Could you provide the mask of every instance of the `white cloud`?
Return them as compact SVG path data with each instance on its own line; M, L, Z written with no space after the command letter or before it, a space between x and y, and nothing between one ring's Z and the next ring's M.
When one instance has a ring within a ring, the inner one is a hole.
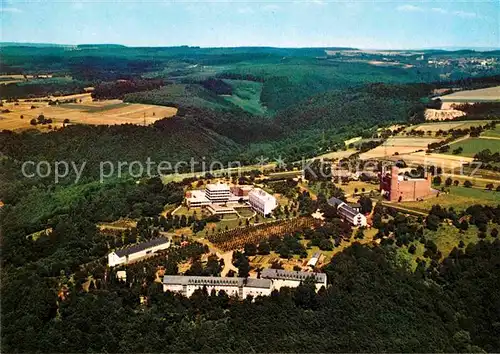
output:
M448 12L447 10L440 8L431 8L431 11L442 14L447 14Z
M414 5L406 4L407 5L402 5L397 7L398 12L399 11L406 12L420 12L424 11L422 8Z
M17 8L11 7L0 7L0 12L11 13L22 13L23 11Z
M452 13L458 17L467 18L475 18L479 16L477 14L473 12L460 11L456 11Z

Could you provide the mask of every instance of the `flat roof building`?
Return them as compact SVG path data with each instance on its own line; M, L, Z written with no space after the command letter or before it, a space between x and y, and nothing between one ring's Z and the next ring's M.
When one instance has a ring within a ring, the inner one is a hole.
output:
M216 184L209 184L206 186L205 193L206 198L212 203L225 203L229 200L231 196L231 192L229 186L226 184L222 183L218 183Z
M188 207L199 207L206 206L211 204L211 202L206 196L206 195L205 191L199 190L194 190L192 191L188 191L186 194L186 203Z
M267 215L271 213L277 206L277 201L275 197L270 194L259 188L255 188L249 192L249 202L253 209L263 215Z

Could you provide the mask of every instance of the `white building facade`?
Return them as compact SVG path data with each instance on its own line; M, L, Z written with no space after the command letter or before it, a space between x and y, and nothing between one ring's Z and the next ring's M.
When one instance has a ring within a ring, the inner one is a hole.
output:
M206 198L212 203L219 204L228 202L232 195L230 189L229 185L222 183L216 184L209 184L206 186L205 193Z
M171 245L171 240L163 237L153 239L146 242L134 244L128 247L116 250L108 254L108 265L112 267L136 261L155 253L155 252L169 248Z
M320 289L327 286L327 277L325 273L306 272L300 271L288 271L280 269L269 269L264 269L261 273L261 278L271 280L273 289L279 290L282 287L289 287L293 288L298 287L301 283L307 279L312 277L315 283L316 291Z
M322 273L302 272L293 272L281 270L267 269L261 273L261 278L247 278L196 276L179 276L165 275L163 279L163 290L182 294L187 297L191 297L196 290L205 288L210 295L214 290L217 295L221 290L230 296L236 296L241 299L245 299L249 296L270 296L273 290L278 290L282 287L297 287L305 280L310 277L314 278L316 285L316 290L327 286L327 279L326 274Z
M276 198L263 190L259 188L255 188L249 192L249 202L252 208L256 211L263 215L267 215L271 213L277 206L277 202Z
M163 279L163 287L164 291L169 291L179 293L187 297L191 297L196 290L205 288L210 295L214 290L217 295L221 290L230 296L236 296L243 299L250 295L253 296L267 296L271 294L271 281L262 279L245 278L223 277L193 276L174 276L166 275Z
M339 214L342 218L350 223L354 226L362 227L367 226L367 221L366 216L351 207L343 201L337 198L333 197L328 200L328 203L332 206L336 208Z

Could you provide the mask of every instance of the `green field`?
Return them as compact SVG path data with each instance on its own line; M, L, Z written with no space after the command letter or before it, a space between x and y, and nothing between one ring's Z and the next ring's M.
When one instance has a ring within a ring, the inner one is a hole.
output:
M125 107L129 105L128 103L112 103L114 104L110 104L103 106L92 106L81 104L60 104L59 107L70 109L82 110L82 111L90 113L94 113L103 112L108 110L120 108Z
M426 239L434 241L443 258L448 256L454 247L458 247L459 242L463 241L466 248L469 243L476 243L480 240L478 236L479 230L475 225L470 225L468 230L462 232L454 226L446 224L441 224L437 231L425 230L424 233ZM415 270L417 263L417 258L424 259L423 255L425 251L424 245L418 241L413 241L407 248L406 246L398 247L397 250L398 257L408 262L413 270ZM486 241L492 241L493 239L490 234L494 227L498 228L497 225L490 224L488 226ZM416 246L416 250L414 254L408 253L408 248L412 244Z
M437 204L447 208L452 207L456 210L462 210L474 204L481 204L494 205L500 203L500 193L495 191L488 191L483 189L467 188L460 186L456 187L451 185L449 193L440 193L439 196L434 197L421 201L396 203L399 205L406 208L418 211L426 212L430 210L432 206Z
M485 132L480 135L484 137L489 137L500 138L500 125L498 125L494 128L496 129L488 130L485 131Z
M259 82L250 81L246 80L223 80L232 86L233 90L233 94L230 96L224 96L224 99L240 107L246 111L253 114L258 115L264 115L267 113L267 109L261 104L260 99L263 84Z
M452 154L452 150L462 147L463 151L460 156L474 157L475 154L482 150L489 149L492 153L500 151L500 140L496 139L472 138L470 138L465 140L458 143L452 144L450 145L450 149L448 154Z

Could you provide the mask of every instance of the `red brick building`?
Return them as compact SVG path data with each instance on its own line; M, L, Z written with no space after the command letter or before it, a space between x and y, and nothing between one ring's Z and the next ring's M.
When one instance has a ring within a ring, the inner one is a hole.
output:
M400 176L398 167L393 166L390 171L383 171L380 180L380 190L387 200L392 202L405 201L414 201L422 199L432 194L431 181L432 176L429 174L424 178L414 178L401 174Z

